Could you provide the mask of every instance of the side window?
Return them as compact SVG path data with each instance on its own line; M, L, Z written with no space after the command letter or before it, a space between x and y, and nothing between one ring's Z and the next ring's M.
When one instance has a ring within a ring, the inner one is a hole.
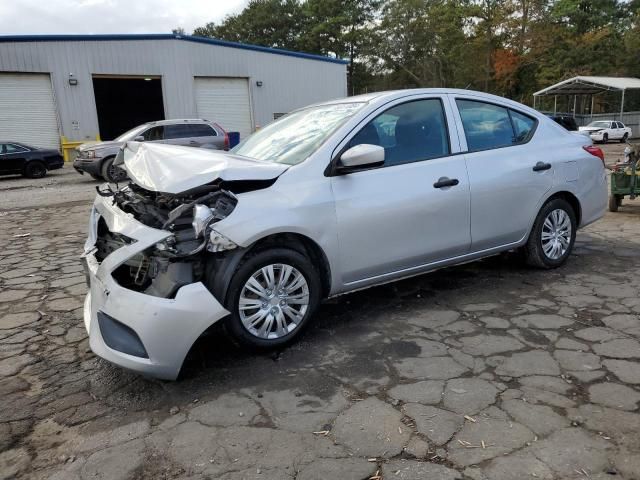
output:
M506 108L495 105L477 101L465 100L458 99L456 101L461 117L469 151L475 151L502 147L514 144L514 134L508 111Z
M178 125L168 125L164 126L164 139L167 140L171 139L184 138L190 136L186 125L176 124Z
M0 144L0 155L7 153L6 150L6 144Z
M361 144L371 144L385 147L385 159L384 166L396 165L445 156L450 153L448 134L443 106L439 98L413 101L395 106L380 114L361 129L349 142L349 147Z
M513 123L513 127L515 131L515 142L518 143L526 141L530 136L535 126L535 120L528 116L522 114L513 110L510 110L511 118ZM570 121L566 120L566 125L570 127Z
M12 144L5 144L5 148L4 153L10 154L13 153L19 153L28 151L27 149L21 146Z
M164 126L155 126L145 131L142 135L145 141L164 140Z
M216 132L213 128L208 125L204 124L190 124L186 125L188 133L187 137L204 137L217 136Z

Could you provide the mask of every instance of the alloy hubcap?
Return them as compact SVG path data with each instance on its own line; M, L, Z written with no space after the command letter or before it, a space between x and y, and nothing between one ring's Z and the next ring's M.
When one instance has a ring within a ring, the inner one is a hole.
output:
M307 312L309 305L309 287L307 281L300 271L288 264L272 264L261 268L249 277L241 292L239 300L239 316L245 328L254 336L264 339L275 339L283 337L297 328Z
M548 214L544 221L542 231L542 247L545 254L549 259L557 260L565 255L569 247L571 241L572 231L571 221L567 212L561 209L555 209Z

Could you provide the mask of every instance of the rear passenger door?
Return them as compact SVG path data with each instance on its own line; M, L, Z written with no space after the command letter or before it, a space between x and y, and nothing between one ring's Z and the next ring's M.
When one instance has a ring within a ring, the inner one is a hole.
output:
M532 220L542 200L553 185L555 171L552 152L537 150L531 141L537 125L536 119L514 109L473 96L457 95L450 97L455 114L469 174L471 214L471 251L477 252L518 242L528 233Z

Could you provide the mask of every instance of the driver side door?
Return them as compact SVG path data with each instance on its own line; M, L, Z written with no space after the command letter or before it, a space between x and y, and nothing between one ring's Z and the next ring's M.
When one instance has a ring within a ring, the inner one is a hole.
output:
M341 270L344 285L355 287L416 273L430 264L467 253L470 247L470 200L468 176L464 156L453 154L451 145L458 141L448 127L447 116L450 106L445 97L431 96L422 98L394 102L391 106L380 109L348 139L341 152L360 144L380 145L385 148L385 160L382 166L368 167L345 174L335 174L331 179L336 211Z

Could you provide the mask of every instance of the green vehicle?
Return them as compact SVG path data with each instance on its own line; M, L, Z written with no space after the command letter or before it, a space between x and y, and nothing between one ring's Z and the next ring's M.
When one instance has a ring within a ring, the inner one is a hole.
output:
M633 145L629 144L625 149L625 162L617 164L613 167L611 175L611 183L609 203L609 211L616 212L622 203L622 199L628 195L633 201L640 192L640 170L638 167L638 162L640 151L640 145L635 144Z

